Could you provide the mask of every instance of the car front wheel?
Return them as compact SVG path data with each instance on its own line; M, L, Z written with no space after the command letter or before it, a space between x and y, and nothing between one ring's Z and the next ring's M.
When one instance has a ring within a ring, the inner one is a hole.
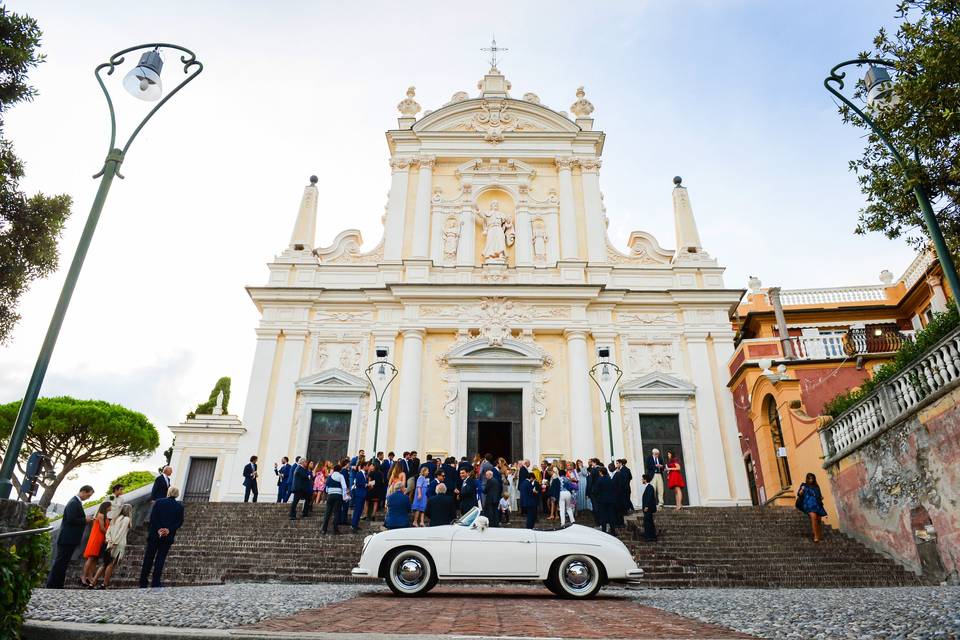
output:
M405 549L396 553L390 561L386 578L387 585L395 594L405 596L415 596L424 594L436 584L437 579L432 565L427 555L417 549Z
M558 589L560 596L571 598L590 598L596 595L602 584L601 571L597 563L593 558L583 555L571 555L563 558L557 563L554 573L551 577L553 583Z

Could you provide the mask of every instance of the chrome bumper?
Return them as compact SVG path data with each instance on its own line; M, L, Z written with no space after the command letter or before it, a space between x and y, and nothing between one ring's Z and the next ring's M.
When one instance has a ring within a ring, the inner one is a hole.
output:
M644 571L640 568L634 570L630 570L626 572L626 579L629 581L634 581L642 579L644 575Z
M369 571L360 567L356 567L351 570L351 575L357 577L369 577L370 574Z

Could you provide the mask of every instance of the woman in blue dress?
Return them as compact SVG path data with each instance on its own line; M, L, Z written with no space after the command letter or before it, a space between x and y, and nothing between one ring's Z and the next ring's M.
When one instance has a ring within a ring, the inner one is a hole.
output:
M577 476L578 489L577 492L577 511L591 510L592 507L587 496L587 480L582 459L577 459L575 468Z
M821 518L828 516L823 506L823 499L821 490L813 473L807 473L805 482L800 485L797 496L797 508L809 515L811 522L813 536L813 540L816 544L822 540L822 527Z
M414 497L411 508L414 513L413 518L413 526L417 527L421 527L425 526L425 519L424 514L428 498L427 493L430 485L429 470L425 467L420 470L420 475L417 479L414 491Z

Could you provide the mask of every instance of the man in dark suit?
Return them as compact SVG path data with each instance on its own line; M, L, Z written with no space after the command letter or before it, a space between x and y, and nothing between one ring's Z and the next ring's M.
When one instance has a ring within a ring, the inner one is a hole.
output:
M408 473L407 471L408 478L419 474L421 463L416 451L411 451L410 456L408 460Z
M466 456L462 456L457 466L457 472L464 470L471 472L473 471L473 465L469 461Z
M643 486L643 490L641 498L643 515L643 535L645 541L656 541L657 537L653 514L657 511L657 498L656 491L651 483L651 476L646 473L642 475Z
M172 474L172 467L167 466L162 469L162 471L155 479L151 493L151 501L155 502L158 500L166 498L171 482L170 477Z
M166 498L159 500L155 503L150 516L149 530L139 582L140 588L146 588L152 568L152 579L150 585L155 588L162 586L162 573L167 555L175 539L176 532L183 524L184 512L183 505L177 501L179 490L175 487L171 487Z
M422 469L426 468L428 471L428 476L431 480L435 477L436 469L433 458L432 454L427 454L426 460L423 464L418 467L418 475Z
M439 471L443 473L444 483L446 486L446 493L452 498L458 483L459 477L459 473L455 466L456 460L454 457L448 457L441 466Z
M94 519L85 515L82 503L90 498L95 491L90 485L85 485L79 490L78 495L72 497L66 504L61 523L60 532L57 539L57 546L56 555L48 576L45 587L49 589L63 589L67 569L74 553L81 542L86 525Z
M522 481L531 475L529 467L531 461L524 459L526 460L521 461L520 467L518 473L518 483Z
M243 486L245 487L244 496L244 502L248 502L252 493L253 501L256 504L258 495L257 472L257 461L258 459L256 455L250 457L250 462L243 468Z
M473 470L461 470L459 475L461 480L459 486L455 492L459 500L460 510L461 514L465 513L477 505L477 486L476 481L471 475Z
M613 483L606 468L601 463L598 467L598 476L595 485L595 492L592 498L597 521L600 525L602 531L610 533L615 536L616 528L614 509L616 502Z
M453 496L447 493L447 488L445 484L439 484L436 489L436 494L427 501L425 515L429 520L429 527L447 525L452 523L455 518L456 506Z
M536 494L536 486L533 481L534 479L532 474L528 474L524 479L519 482L520 506L524 510L526 518L526 528L533 529L536 521L537 515L538 498Z
M493 469L486 470L483 488L483 515L487 517L488 521L490 527L499 527L499 501L500 497L499 488L499 484L494 475Z
M657 494L658 507L663 507L664 481L663 477L665 470L665 460L661 457L659 449L653 448L650 455L645 460L645 473L651 476L651 484Z
M311 510L310 491L311 490L308 470L306 466L307 462L304 458L297 464L294 469L291 482L291 488L293 496L289 517L292 520L296 520L296 510L299 501L303 500L304 504L301 517L305 517L309 516Z
M355 532L359 531L359 524L369 489L367 471L359 464L351 477L351 501L353 510L351 522L351 529ZM369 469L371 464L364 465Z

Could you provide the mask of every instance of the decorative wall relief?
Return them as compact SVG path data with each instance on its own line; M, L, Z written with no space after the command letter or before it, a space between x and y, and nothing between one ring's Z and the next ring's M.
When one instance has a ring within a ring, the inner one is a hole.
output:
M649 343L631 344L627 354L630 370L637 373L647 373L651 372L674 373L676 369L676 355L673 342L661 342L657 343Z
M532 233L533 255L534 262L542 264L546 262L547 258L547 247L548 237L545 220L540 216L536 216L531 222Z
M531 124L508 112L508 106L505 102L483 100L480 106L481 112L473 115L471 119L464 123L465 127L469 130L473 130L484 134L484 140L496 145L504 140L503 133L532 128Z
M452 262L456 260L461 233L462 222L457 215L449 215L444 222L442 237L443 257L445 261Z

